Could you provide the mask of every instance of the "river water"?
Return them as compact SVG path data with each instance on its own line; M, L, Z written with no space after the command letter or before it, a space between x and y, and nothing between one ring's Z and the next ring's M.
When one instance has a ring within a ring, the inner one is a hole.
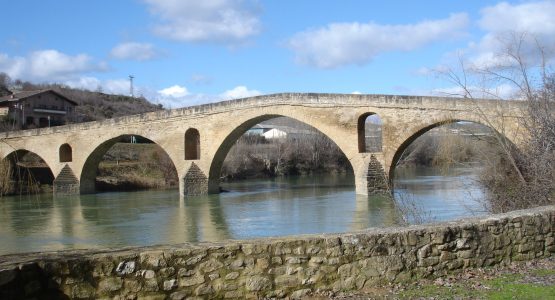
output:
M392 199L385 197L367 197L354 194L354 178L345 175L309 176L246 181L221 184L227 192L215 195L181 199L176 190L105 193L67 197L54 197L50 195L7 197L0 198L0 254L81 248L99 248L129 246L138 246L232 239L246 239L260 237L352 231L372 227L396 226L402 224L400 215ZM482 213L480 202L484 193L475 182L476 176L474 168L453 168L446 172L425 168L400 168L396 171L395 196L400 204L411 209L402 209L410 223L449 220Z

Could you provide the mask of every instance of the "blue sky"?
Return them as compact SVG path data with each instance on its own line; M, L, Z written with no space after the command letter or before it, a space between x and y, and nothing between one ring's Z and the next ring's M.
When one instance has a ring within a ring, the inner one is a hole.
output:
M129 93L128 75L135 75L136 94L142 94L151 101L172 108L225 99L281 92L315 92L428 95L454 90L452 84L438 77L432 70L456 65L459 55L476 65L483 65L495 60L495 53L503 49L498 37L510 32L525 32L542 43L550 60L555 44L555 1L383 1L345 0L341 1L237 0L119 0L73 1L69 0L15 1L2 0L3 16L0 31L0 70L15 78L37 82L59 82L75 87L114 93Z

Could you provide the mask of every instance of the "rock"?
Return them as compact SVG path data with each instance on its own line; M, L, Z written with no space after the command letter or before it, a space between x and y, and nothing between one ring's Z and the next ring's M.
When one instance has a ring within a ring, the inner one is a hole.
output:
M140 276L141 276L146 279L151 279L155 277L156 273L152 270L142 270L139 272Z
M260 276L252 276L254 277L249 277L246 281L246 289L249 291L260 291L268 289L272 287L272 283L271 282L268 278Z
M159 273L162 278L167 278L174 275L175 273L175 268L171 267L167 267L169 268L164 268L160 269Z
M179 291L175 292L170 295L170 299L173 300L182 300L187 298L187 297L190 293L186 291Z
M201 296L210 294L214 293L214 290L211 285L207 284L202 284L195 289L195 293L197 296Z
M142 287L141 283L137 280L133 279L125 279L124 282L124 289L127 291L135 293L140 291Z
M229 291L224 294L224 298L228 299L231 298L242 298L244 294L240 291Z
M237 272L232 272L230 273L225 276L225 280L233 280L239 277L239 273Z
M95 290L93 286L92 286L88 283L79 283L75 285L74 285L72 289L71 290L71 297L74 299L86 299L93 298L95 295Z
M162 251L153 251L151 252L145 252L140 254L140 259L142 264L148 266L152 267L156 269L160 267L165 267L166 265L166 261L164 257L164 252Z
M107 278L100 281L98 287L99 292L103 294L117 291L121 289L123 285L123 281L121 278L115 277L111 277L113 278Z
M205 280L203 276L195 276L191 277L187 277L179 280L179 286L182 287L187 287L197 285L205 282Z
M177 287L177 280L173 279L171 280L164 281L163 285L163 289L166 291L168 291L173 289Z
M210 259L210 260L204 262L200 264L198 268L204 273L208 273L216 270L221 268L223 265L224 264L214 259Z
M121 276L133 273L135 270L135 261L125 261L119 263L116 269L116 273Z
M195 270L191 270L184 268L180 268L178 272L178 277L189 277L195 274Z
M301 289L296 291L291 294L291 299L301 299L305 296L311 292L311 289Z
M154 292L159 290L159 288L157 280L154 278L150 278L152 279L145 279L143 287L143 291L145 291Z

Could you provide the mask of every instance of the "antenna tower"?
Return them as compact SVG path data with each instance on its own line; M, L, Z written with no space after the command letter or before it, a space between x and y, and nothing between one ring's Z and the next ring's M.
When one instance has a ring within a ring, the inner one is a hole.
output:
M135 77L133 75L129 75L130 85L130 96L133 97L134 97L134 93L133 80Z

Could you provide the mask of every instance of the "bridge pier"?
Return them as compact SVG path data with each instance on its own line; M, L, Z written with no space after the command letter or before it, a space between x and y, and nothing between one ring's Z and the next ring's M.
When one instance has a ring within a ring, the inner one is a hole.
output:
M380 160L381 156L380 154L371 154L369 157L364 159L364 166L361 173L358 174L355 179L356 194L363 195L379 195L392 193L390 187L387 174L384 169L383 164Z
M372 195L381 194L387 194L391 192L391 191L387 177L387 175L382 165L374 155L371 155L368 164L368 169L366 179L367 177L367 184L368 194Z
M53 195L76 195L80 194L80 186L79 181L67 163L62 169L58 175L53 182Z
M197 165L193 162L189 168L186 174L182 180L180 180L180 194L184 196L193 196L204 195L208 194L209 190L209 182L207 177Z

